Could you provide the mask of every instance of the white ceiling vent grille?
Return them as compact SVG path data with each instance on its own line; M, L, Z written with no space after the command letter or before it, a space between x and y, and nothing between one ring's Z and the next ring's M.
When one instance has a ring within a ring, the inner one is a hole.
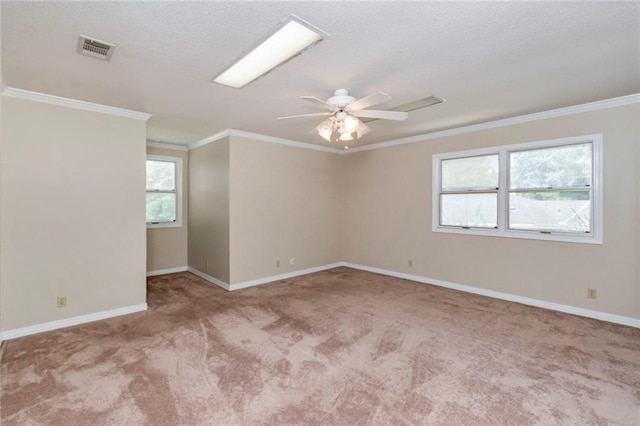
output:
M112 44L89 37L82 35L80 35L78 42L78 47L77 49L78 53L107 61L111 59L116 46Z

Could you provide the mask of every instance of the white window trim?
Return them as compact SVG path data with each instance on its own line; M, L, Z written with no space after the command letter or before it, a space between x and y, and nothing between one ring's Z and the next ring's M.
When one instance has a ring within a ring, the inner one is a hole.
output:
M182 227L182 161L181 157L162 156L156 155L147 155L146 160L152 160L172 162L176 163L176 220L171 222L164 222L156 223L146 222L147 229L162 228L169 228Z
M602 176L603 172L602 151L602 134L587 135L501 146L464 151L436 154L432 156L432 232L473 235L555 241L575 243L598 244L603 244L603 215ZM536 231L520 230L508 230L507 225L508 205L507 201L508 155L509 151L517 151L573 144L591 143L593 148L592 205L592 216L593 228L590 234L573 234L558 232L553 232L549 234ZM440 181L441 177L440 166L442 160L484 155L499 154L498 229L485 229L479 228L463 229L459 227L440 226Z

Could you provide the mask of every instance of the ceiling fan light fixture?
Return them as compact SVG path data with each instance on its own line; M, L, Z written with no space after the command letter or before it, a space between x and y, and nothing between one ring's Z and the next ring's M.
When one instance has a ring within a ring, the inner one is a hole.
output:
M360 124L357 131L357 138L360 138L370 132L371 130L367 125L361 122L358 124Z
M345 132L350 133L348 134L353 133L357 131L360 123L359 120L355 117L351 115L346 115L346 116L343 121L343 127Z
M350 141L368 134L371 130L360 117L379 119L396 120L405 120L408 116L407 112L401 111L377 110L364 109L385 102L392 99L387 93L379 92L357 99L350 95L347 89L338 89L334 91L334 95L325 101L313 96L301 96L301 98L321 106L331 112L323 112L281 117L277 119L313 117L330 115L330 117L318 125L315 129L320 136L328 141Z
M319 129L318 132L319 135L329 142L331 142L332 131L327 129Z
M229 67L212 79L213 82L238 89L264 75L298 55L319 42L328 34L322 31L292 14L277 30L267 37L256 46L237 60Z
M318 134L326 140L330 142L331 141L331 137L333 133L335 125L335 118L331 117L321 122L317 127Z

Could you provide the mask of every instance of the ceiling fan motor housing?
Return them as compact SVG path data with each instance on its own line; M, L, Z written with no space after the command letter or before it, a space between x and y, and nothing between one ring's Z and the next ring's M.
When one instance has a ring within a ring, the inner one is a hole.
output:
M342 110L349 104L356 100L354 97L350 96L347 89L338 89L334 91L334 96L330 97L327 101L327 103L341 109Z

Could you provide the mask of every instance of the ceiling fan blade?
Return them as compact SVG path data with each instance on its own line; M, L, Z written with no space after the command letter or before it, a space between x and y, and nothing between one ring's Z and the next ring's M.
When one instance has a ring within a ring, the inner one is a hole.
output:
M280 117L276 118L279 120L296 118L313 117L325 116L329 116L333 114L332 112L322 112L318 113L313 113L297 115Z
M374 118L379 119L400 120L398 121L406 120L409 114L405 112L395 111L371 110L360 110L352 112L352 114L358 117Z
M392 111L401 111L408 112L416 110L422 108L424 108L440 104L446 102L446 100L437 96L434 95L409 103L398 106L390 109ZM361 121L365 122L365 123L377 120L376 118L369 118Z
M318 104L331 111L334 112L339 111L337 110L339 109L334 106L329 104L323 100L320 99L312 96L301 96L300 99L302 99Z
M360 99L353 102L344 109L349 112L354 112L366 108L370 106L376 105L390 100L391 98L387 93L378 92Z

